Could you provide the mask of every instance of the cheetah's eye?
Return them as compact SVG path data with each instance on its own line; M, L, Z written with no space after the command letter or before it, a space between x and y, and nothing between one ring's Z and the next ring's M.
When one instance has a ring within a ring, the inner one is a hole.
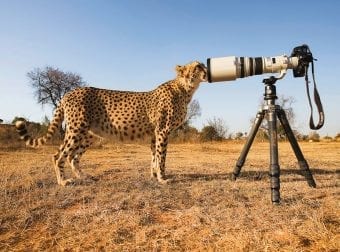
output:
M201 65L203 64L200 64L196 66L196 70L203 71L205 70L203 66Z

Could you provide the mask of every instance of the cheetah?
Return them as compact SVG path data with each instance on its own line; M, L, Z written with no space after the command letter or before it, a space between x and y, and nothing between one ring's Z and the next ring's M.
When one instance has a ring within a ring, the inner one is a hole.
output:
M127 139L131 140L142 138L147 135L151 136L151 177L157 179L159 183L165 184L170 180L165 178L165 164L169 133L184 123L186 116L187 106L200 83L207 80L207 70L204 64L196 61L183 66L176 65L177 78L162 84L152 91L146 92L119 91L102 89L91 87L84 87L75 89L67 93L61 100L55 111L47 132L44 136L34 139L28 134L26 123L20 120L15 125L21 139L25 141L27 146L36 147L43 145L53 136L65 120L66 130L64 140L58 151L53 157L53 162L58 184L62 186L74 183L74 178L66 179L64 172L65 161L69 163L76 179L84 179L88 176L81 171L79 166L80 158L93 142L95 136L103 136L107 134L115 135L122 140Z

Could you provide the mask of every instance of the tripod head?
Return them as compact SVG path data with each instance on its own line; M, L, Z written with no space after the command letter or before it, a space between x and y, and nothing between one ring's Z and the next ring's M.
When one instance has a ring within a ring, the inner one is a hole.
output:
M273 85L277 82L276 81L280 79L281 78L278 78L274 76L270 76L269 78L262 79L264 80L262 82L266 85Z

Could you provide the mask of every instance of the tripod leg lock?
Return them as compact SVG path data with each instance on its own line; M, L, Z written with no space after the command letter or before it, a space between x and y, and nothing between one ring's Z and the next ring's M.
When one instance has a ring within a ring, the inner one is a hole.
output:
M280 188L280 177L278 176L270 176L271 185L271 189L275 189L279 190Z
M270 168L270 173L269 171L271 186L271 193L272 203L275 204L279 204L280 200L280 169L279 165L275 164L272 164Z

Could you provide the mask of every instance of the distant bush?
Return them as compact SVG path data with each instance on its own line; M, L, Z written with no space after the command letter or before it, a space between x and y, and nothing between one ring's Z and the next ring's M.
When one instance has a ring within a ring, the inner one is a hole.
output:
M334 138L335 141L340 141L340 133L337 133L335 137Z
M267 131L267 130L259 128L259 129L256 135L255 140L258 141L262 141L260 142L267 141L269 138Z
M333 138L329 136L326 136L322 138L322 141L329 142L333 141Z
M0 141L2 144L6 144L14 142L19 142L19 138L18 135L15 130L14 126L9 124L0 124Z
M308 137L309 141L318 142L320 141L320 135L315 131L313 131L309 133Z
M200 140L204 142L209 141L220 141L224 139L218 134L218 133L215 127L209 125L204 127L203 128L200 134Z
M243 139L242 138L246 135L242 132L237 132L235 135L234 139L237 140Z
M200 140L204 142L205 141L220 141L226 138L228 132L228 128L224 120L223 119L214 117L213 119L209 119L206 126L204 126L200 134Z
M199 132L196 128L191 126L187 123L184 124L170 134L170 141L175 142L196 142L199 140L199 136L200 136Z

